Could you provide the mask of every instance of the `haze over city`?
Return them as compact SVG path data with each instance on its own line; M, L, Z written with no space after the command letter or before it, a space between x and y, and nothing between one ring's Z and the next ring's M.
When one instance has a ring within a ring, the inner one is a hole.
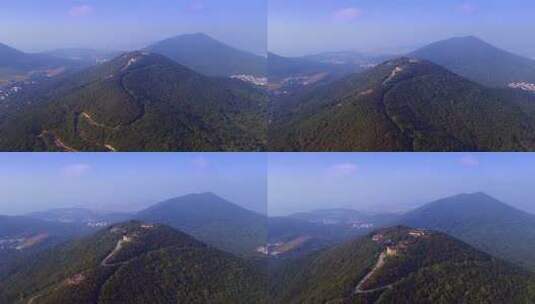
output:
M460 36L474 35L490 43L528 57L535 57L535 42L529 38L535 25L533 17L535 3L527 0L513 0L509 1L495 0L460 0L430 1L426 0L388 1L363 0L359 1L345 0L324 1L320 0L274 0L269 2L268 39L269 51L288 56L297 56L330 51L353 50L384 53L406 53L434 41Z
M0 6L0 15L3 25L0 29L0 42L27 52L36 52L60 48L88 48L95 49L128 50L141 48L151 43L176 35L201 32L208 34L239 48L263 55L266 49L266 23L267 13L265 0L253 1L233 0L229 1L205 0L159 0L149 1L135 0L129 1L75 0L47 1L46 5L37 0L25 0L23 1L1 1Z

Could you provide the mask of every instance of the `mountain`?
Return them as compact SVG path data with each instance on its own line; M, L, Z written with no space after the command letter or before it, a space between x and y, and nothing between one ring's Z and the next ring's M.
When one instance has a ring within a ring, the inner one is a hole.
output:
M500 87L506 87L513 83L525 82L535 84L535 60L529 59L497 48L473 36L466 37L458 37L436 42L415 51L408 56L431 61L444 67L462 76L487 86Z
M289 216L284 217L272 217L268 218L268 228L267 243L263 246L258 248L257 251L268 257L277 258L291 258L303 256L319 250L337 245L355 237L364 235L371 230L368 228L354 227L350 225L335 223L328 224L303 220Z
M399 226L380 230L367 236L295 261L290 261L283 267L277 268L270 278L271 291L276 303L529 303L535 300L535 276L521 269L494 258L442 233Z
M80 225L60 223L54 223L23 216L0 216L0 278L13 266L13 262L27 256L41 251L68 240L85 235L90 230Z
M2 81L19 79L26 77L31 73L42 73L46 75L54 75L62 73L64 70L74 68L79 68L78 64L70 60L59 58L45 54L31 54L20 51L6 45L0 43L0 85Z
M274 151L523 151L535 149L535 95L504 89L490 89L465 79L433 63L415 59L401 58L386 62L359 74L354 74L330 84L305 93L286 103L277 110L269 127L269 150Z
M254 54L239 50L214 39L206 34L199 33L176 36L156 43L147 47L146 50L152 52L160 54L170 58L182 65L186 66L202 74L210 76L224 76L226 77L240 74L258 76L256 77L265 76L266 64L265 58Z
M113 223L122 222L132 217L132 214L111 212L98 211L82 208L62 208L58 209L54 209L38 212L31 212L25 216L50 222L67 223L73 223L85 225L89 227L103 227Z
M284 95L293 93L297 91L324 84L329 83L346 75L360 71L362 68L351 64L347 65L343 65L317 61L302 57L285 57L272 53L268 53L267 66L267 73L269 81L268 89L278 95Z
M0 302L7 303L176 303L265 303L264 273L251 263L207 246L185 234L162 225L145 224L140 222L129 222L112 226L86 238L68 243L29 259L6 278L0 281Z
M122 54L118 51L101 50L80 48L65 48L63 49L57 49L45 52L43 53L45 54L56 57L70 60L84 62L88 64L95 64L105 62L110 60Z
M533 253L535 249L535 216L507 205L483 193L475 193L473 194L463 194L442 199L425 205L404 215L399 222L405 225L442 231L494 256L502 258L535 271L535 257Z
M385 61L390 60L395 58L397 56L389 55L378 55L370 54L354 51L339 51L335 52L327 52L316 54L304 56L304 58L310 60L318 62L334 64L341 65L353 65L358 66L361 68L368 68L373 67Z
M184 151L262 150L265 142L265 110L267 101L264 94L257 89L238 80L214 78L203 76L160 55L143 52L130 52L122 55L109 62L95 66L32 91L27 91L11 102L25 105L22 109L15 112L10 118L0 122L0 150L19 151Z
M240 255L253 255L257 247L266 244L267 228L267 217L250 211L221 198L212 193L200 193L187 195L162 202L139 212L134 218L147 222L165 224L189 234L198 239L210 245L229 252Z
M387 224L398 218L398 214L370 214L365 212L361 212L353 209L341 208L337 208L333 209L324 209L314 210L307 212L301 212L289 215L289 217L308 221L313 223L334 224L338 224L349 225L355 228L372 228Z

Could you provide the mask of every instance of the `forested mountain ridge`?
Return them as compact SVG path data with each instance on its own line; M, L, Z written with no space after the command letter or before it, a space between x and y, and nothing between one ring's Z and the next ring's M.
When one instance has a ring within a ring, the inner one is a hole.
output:
M243 260L209 247L187 235L162 225L146 224L139 222L130 222L111 226L85 239L74 241L45 252L30 260L11 275L0 282L0 301L12 303L162 303L178 302L199 303L245 303L256 302L263 303L265 298L263 273L257 267Z
M402 58L386 62L374 68L305 93L277 109L269 129L269 150L276 151L525 151L535 149L535 124L534 107L535 95L507 90L489 89L465 79L429 62L410 58Z
M265 144L266 130L265 111L267 100L263 92L238 80L205 77L162 56L144 52L125 53L112 61L91 68L51 85L34 97L37 101L0 123L0 149L11 151L185 151L263 150ZM27 94L21 99L28 99Z
M367 236L290 263L280 268L273 274L271 290L276 303L478 303L527 303L535 299L535 276L521 269L494 258L444 234L429 230L414 229L401 226L377 230Z

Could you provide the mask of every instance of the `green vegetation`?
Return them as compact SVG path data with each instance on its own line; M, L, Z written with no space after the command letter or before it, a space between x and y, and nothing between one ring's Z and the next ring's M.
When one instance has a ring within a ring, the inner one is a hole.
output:
M195 303L265 303L265 278L261 269L254 265L231 255L209 247L182 233L162 225L146 225L139 222L130 222L110 227L88 238L66 244L27 260L9 277L0 281L0 303L25 303L33 299L37 303L174 303L180 302Z
M47 85L45 89L35 90L36 96L22 95L18 101L22 103L33 101L30 106L23 107L0 123L0 150L15 151L111 151L210 151L263 150L266 140L266 122L265 118L267 99L262 92L237 80L210 78L202 76L159 55L135 52L121 56L114 60Z
M523 151L535 149L535 121L534 115L535 95L507 90L488 89L464 79L428 62L403 58L385 63L365 72L347 77L334 83L306 92L275 109L274 119L269 130L269 150L298 151Z
M440 233L430 231L426 231L426 235L416 238L409 235L410 229L405 227L395 227L378 231L367 237L330 249L276 268L272 276L279 279L273 279L272 292L277 303L529 303L535 299L535 276L529 273L476 250L466 244ZM407 246L393 254L386 256L384 265L374 268L380 252L384 252L387 246L394 246L403 243ZM364 277L374 269L373 273L362 286L363 290L377 290L369 293L357 293L356 288ZM372 240L372 236L381 233L384 237L384 243Z

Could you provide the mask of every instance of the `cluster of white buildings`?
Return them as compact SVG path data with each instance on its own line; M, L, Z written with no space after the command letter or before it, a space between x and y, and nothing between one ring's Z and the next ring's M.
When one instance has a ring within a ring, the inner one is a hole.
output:
M10 95L15 94L21 91L23 87L15 85L17 86L14 86L2 89L0 87L0 101L7 99Z
M258 77L251 75L240 74L238 75L232 75L231 77L232 79L236 79L253 84L259 86L267 86L268 84L268 78L266 77Z
M526 91L535 92L535 84L526 82L513 82L508 85L509 88L518 89L520 89Z
M15 249L19 248L25 241L25 239L23 238L12 238L8 239L0 239L0 250Z
M282 242L279 242L275 243L270 243L265 246L261 246L256 249L257 252L264 255L269 256L277 256L281 254L281 252L277 249L280 247L284 245L284 243Z

